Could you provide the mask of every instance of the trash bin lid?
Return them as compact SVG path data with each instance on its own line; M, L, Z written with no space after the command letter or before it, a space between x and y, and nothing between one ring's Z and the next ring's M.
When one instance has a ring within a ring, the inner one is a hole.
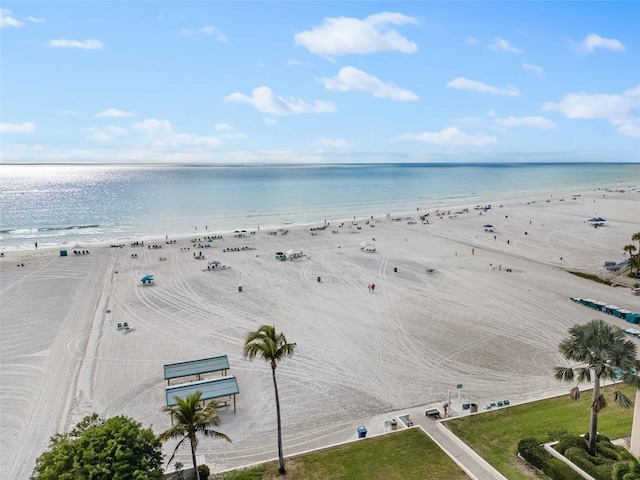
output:
M367 432L367 431L366 427L362 426L359 426L358 429L359 432Z

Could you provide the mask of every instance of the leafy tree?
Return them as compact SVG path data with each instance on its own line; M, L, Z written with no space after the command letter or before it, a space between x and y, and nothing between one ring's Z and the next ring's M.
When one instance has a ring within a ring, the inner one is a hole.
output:
M174 397L178 405L170 407L164 407L164 411L169 412L175 420L175 425L163 433L159 435L159 441L164 442L174 438L180 438L168 463L170 464L175 456L178 449L188 439L191 450L193 465L197 480L200 480L200 476L196 461L196 452L199 442L197 434L201 433L205 435L231 442L230 438L223 433L211 429L210 427L220 425L220 420L216 412L217 405L214 400L202 407L201 402L202 391L197 391L184 399Z
M636 345L625 337L625 333L618 327L611 325L600 319L595 319L583 325L575 325L569 329L570 336L561 341L559 348L560 353L568 360L578 362L577 366L569 367L556 367L555 379L566 382L577 382L576 386L571 389L570 396L573 400L578 400L580 396L579 383L593 381L593 386L588 450L591 455L596 455L597 425L599 412L606 407L606 400L600 389L601 381L608 379L614 379L640 387L640 379L637 374L640 370L640 363L637 359ZM614 393L614 401L624 408L629 408L631 404L630 399L617 389Z
M635 245L630 244L623 247L623 249L624 251L629 253L631 257L632 256L633 256L636 249Z
M288 343L284 333L277 334L275 326L263 325L257 331L249 333L246 338L244 348L244 357L250 360L258 356L270 364L272 371L272 377L274 386L277 416L278 451L279 457L279 472L282 476L286 474L282 443L281 420L279 398L276 377L276 371L277 363L283 359L293 355L296 345L295 343Z
M105 420L94 414L86 417L69 433L57 434L50 438L50 450L43 453L37 458L31 480L153 480L160 479L162 475L162 453L161 446L151 429L144 429L135 420L122 416L118 416Z

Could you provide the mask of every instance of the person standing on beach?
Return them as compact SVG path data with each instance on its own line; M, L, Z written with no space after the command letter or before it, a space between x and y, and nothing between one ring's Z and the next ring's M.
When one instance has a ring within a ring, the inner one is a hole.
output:
M370 284L369 283L368 288L368 289L371 294L372 289L372 285Z
M37 251L38 247L38 242L35 242L35 248Z
M375 289L375 284L371 284L371 292L373 293Z

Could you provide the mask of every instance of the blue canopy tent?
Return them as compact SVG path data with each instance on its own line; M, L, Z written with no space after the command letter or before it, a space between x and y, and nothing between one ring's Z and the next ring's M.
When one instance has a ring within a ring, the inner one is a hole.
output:
M140 280L143 284L152 283L154 280L154 275L148 274L149 275L144 275L144 276L140 278Z

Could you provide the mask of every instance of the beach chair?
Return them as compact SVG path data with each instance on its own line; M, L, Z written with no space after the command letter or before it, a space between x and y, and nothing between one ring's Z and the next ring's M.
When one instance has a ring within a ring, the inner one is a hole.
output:
M122 325L122 323L117 323L117 329L119 329L123 328Z
M130 328L128 324L128 322L124 322L122 326L122 328L127 329L129 329Z

